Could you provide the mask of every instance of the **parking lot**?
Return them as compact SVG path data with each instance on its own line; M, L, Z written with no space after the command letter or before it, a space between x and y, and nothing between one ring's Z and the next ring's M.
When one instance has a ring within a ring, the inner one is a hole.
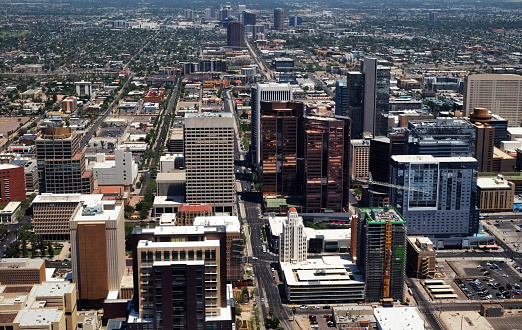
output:
M522 223L520 219L510 219L506 217L498 220L482 221L486 228L487 228L505 243L512 247L516 251L520 251L520 248L522 248Z
M515 299L522 299L522 284L521 279L522 269L515 265L517 269L503 260L494 260L472 261L468 260L461 263L461 266L458 272L459 277L456 277L455 282L467 297L472 300L492 300Z

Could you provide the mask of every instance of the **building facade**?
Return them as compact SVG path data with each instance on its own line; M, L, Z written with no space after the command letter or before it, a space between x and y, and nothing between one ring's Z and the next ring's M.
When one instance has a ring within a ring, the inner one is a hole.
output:
M273 21L274 25L274 30L282 31L284 28L284 10L281 8L278 8L274 9L274 19Z
M475 158L469 157L436 157L429 155L398 155L391 157L391 183L408 188L407 189L391 188L390 202L408 221L408 233L414 235L423 235L439 237L463 236L478 233L478 210L476 206L477 194L477 162Z
M216 211L223 212L235 213L236 188L235 184L234 153L235 136L234 127L234 116L230 113L192 113L185 116L185 128L184 132L186 177L186 203L207 203L212 205Z
M351 140L351 159L350 175L354 178L361 178L366 179L369 177L370 161L370 139L361 139L359 140Z
M390 83L390 68L381 65L377 59L373 58L365 58L362 65L361 70L364 76L363 117L363 132L368 132L375 136L386 136L388 132L388 119L389 105Z
M348 92L347 81L346 79L336 80L335 93L335 114L338 115L346 116L347 115L348 105Z
M45 263L43 259L12 258L4 258L0 263L0 282L3 285L40 284L46 280L45 267Z
M70 222L71 252L73 282L78 284L79 299L92 300L106 299L110 291L119 293L121 282L125 268L125 247L124 214L123 205L114 201L102 201L94 203L83 203Z
M26 188L24 167L7 164L0 164L0 204L6 204L12 201L18 201L22 200L26 198Z
M515 185L513 182L505 180L500 173L496 178L478 178L477 182L478 198L477 205L481 212L512 212L513 210L515 194Z
M466 86L464 98L464 116L470 115L475 107L479 107L488 108L492 114L500 116L508 121L510 126L517 127L522 124L522 76L513 74L477 74L473 75L469 75L466 80Z
M60 194L75 193L90 194L93 189L93 179L92 172L86 170L86 162L84 154L80 152L80 145L81 137L76 131L72 131L69 127L63 128L58 127L42 129L41 135L36 140L37 161L39 176L39 183L40 193L49 193Z
M305 262L307 258L307 253L308 247L306 235L304 233L304 226L302 218L298 214L295 208L290 208L289 210L287 219L282 223L282 231L280 239L279 256L279 262L294 263Z
M407 236L407 275L411 277L423 279L435 278L436 252L430 239L426 237L412 236Z
M245 47L244 36L244 26L242 22L238 21L232 21L228 23L227 30L227 45L228 47L237 48L243 48Z
M260 122L261 116L260 107L261 101L289 101L293 100L293 94L291 85L287 83L282 84L278 83L265 83L261 84L257 83L251 87L251 148L252 162L259 168L261 160L261 152L260 141L261 137Z
M365 299L369 302L378 302L386 298L391 298L394 300L402 300L404 297L404 284L406 261L406 222L399 212L392 208L374 208L372 209L359 209L358 213L357 236L357 264L363 273L366 287L365 292Z

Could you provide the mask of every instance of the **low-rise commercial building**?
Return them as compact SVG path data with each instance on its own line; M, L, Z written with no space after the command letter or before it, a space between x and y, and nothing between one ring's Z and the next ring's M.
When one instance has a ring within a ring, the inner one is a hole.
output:
M3 258L0 262L0 282L2 285L37 284L44 282L46 278L45 269L45 261L42 259L14 258Z
M10 202L1 210L0 211L0 222L11 223L15 222L17 220L16 217L18 211L20 210L21 206L21 202Z
M514 203L515 191L515 184L504 179L503 175L499 174L496 178L478 178L477 180L478 208L483 212L512 212Z
M412 277L425 279L428 278L434 278L435 270L436 252L430 239L426 237L410 236L407 239L407 262L406 268L408 276Z

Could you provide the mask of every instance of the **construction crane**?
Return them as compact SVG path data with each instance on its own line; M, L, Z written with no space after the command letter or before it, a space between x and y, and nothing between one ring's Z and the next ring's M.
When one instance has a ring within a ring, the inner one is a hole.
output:
M415 191L423 193L430 193L427 191L419 188L403 186L384 182L375 181L373 180L371 172L369 172L369 177L368 179L360 178L354 178L355 181L363 182L364 183L368 183L369 187L369 207L372 208L373 206L373 185L377 185L382 186L398 189L409 191Z

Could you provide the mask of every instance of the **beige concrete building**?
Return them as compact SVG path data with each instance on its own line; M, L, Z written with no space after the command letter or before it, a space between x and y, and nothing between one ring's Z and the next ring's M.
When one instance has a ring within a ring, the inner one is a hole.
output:
M414 236L407 236L407 257L406 268L408 276L412 277L425 279L428 278L434 278L435 274L435 266L436 252L430 239L426 237Z
M38 284L43 282L46 280L45 267L45 261L42 259L14 258L3 258L0 262L0 282L2 285L25 284Z
M96 202L83 204L70 222L71 254L73 274L73 282L78 284L79 299L95 300L107 298L110 292L115 292L109 297L118 296L125 267L125 257L124 210L123 205L115 201Z
M352 161L350 171L350 175L355 178L362 178L367 179L369 175L370 148L370 140L363 139L359 140L351 140L351 149Z
M507 120L510 126L516 127L522 125L522 76L511 74L477 74L468 76L466 80L466 86L464 102L464 117L469 116L475 107L484 107L489 109L492 114L498 115Z
M231 113L190 113L185 116L185 128L184 132L186 176L186 203L210 203L216 212L227 212L235 215L236 190L234 164L234 145L235 141L234 118Z
M515 192L515 183L505 180L503 176L500 174L495 178L478 178L477 183L477 187L478 201L477 205L480 210L484 212L512 212L513 208Z
M42 235L44 240L70 240L70 232L69 223L84 203L87 204L94 204L102 200L103 195L99 194L88 195L76 194L49 194L45 193L37 196L33 201L33 212L34 228L35 234Z

